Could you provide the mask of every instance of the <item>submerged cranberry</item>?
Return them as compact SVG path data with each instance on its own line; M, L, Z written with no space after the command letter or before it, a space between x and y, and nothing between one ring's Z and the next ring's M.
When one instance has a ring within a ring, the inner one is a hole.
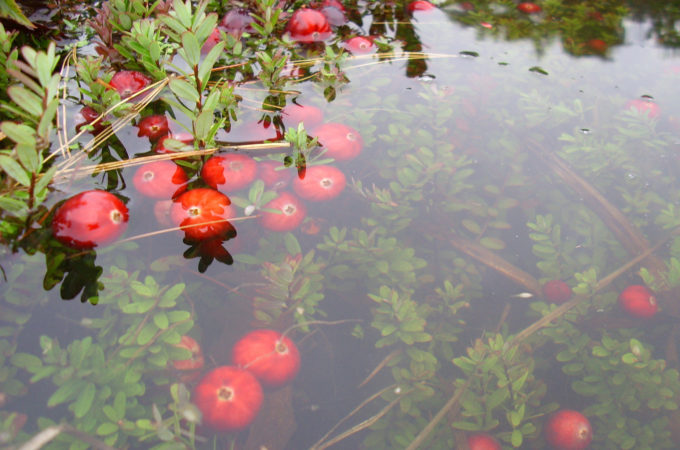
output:
M84 106L79 112L80 118L76 117L76 132L80 132L81 128L87 125L92 125L92 134L98 134L109 124L102 119L93 124L93 122L101 115L95 110L89 106Z
M297 129L299 123L303 123L305 128L308 132L323 122L323 112L317 107L309 105L301 105L294 103L292 103L285 106L281 111L282 123L288 128L293 128Z
M545 426L546 439L553 448L557 450L581 450L588 447L592 439L592 428L590 422L584 415L577 411L573 410L564 409L558 411L551 416Z
M333 158L339 161L345 161L353 159L359 155L363 147L363 140L358 131L353 128L343 124L337 123L327 123L320 126L314 131L314 135L318 138L318 142L326 149L325 155Z
M649 99L645 98L630 100L626 105L626 109L633 109L637 110L640 114L646 114L650 118L656 118L660 113L660 109L658 105Z
M260 217L260 222L264 228L275 231L290 231L298 227L303 221L306 215L306 208L303 202L292 194L288 192L281 192L279 196L265 205ZM274 212L266 211L273 210Z
M645 285L630 285L620 293L618 300L620 306L630 315L635 317L648 318L654 316L658 311L658 304L654 295Z
M295 178L293 182L293 188L296 194L304 199L312 201L326 201L337 197L344 189L346 185L346 178L343 172L333 166L322 165L312 166L307 168L304 178Z
M152 115L143 118L137 125L139 129L138 133L138 137L146 136L153 142L168 134L169 130L169 126L167 118L163 115Z
M114 75L109 84L119 93L121 98L124 99L129 97L150 85L152 80L146 75L136 71L120 71Z
M78 249L88 249L114 242L126 230L129 216L127 207L119 198L109 192L98 190L90 190L78 194L65 201L57 210L52 222L52 230L55 237L65 245Z
M357 36L346 40L343 44L344 48L348 50L351 54L368 54L372 53L376 51L376 46L370 38L362 36Z
M572 291L568 284L561 280L550 280L544 284L542 289L544 298L552 303L560 304L565 302L569 300L572 296Z
M321 13L326 17L329 23L333 26L339 26L344 25L347 21L345 14L345 9L341 2L334 0L324 0L321 5L320 8Z
M258 162L258 171L257 175L264 183L266 188L279 189L286 187L292 178L292 173L290 169L286 167L281 162L270 160Z
M293 40L304 43L318 42L328 39L332 34L329 22L325 15L316 10L306 8L302 8L293 13L287 25L286 30L290 35Z

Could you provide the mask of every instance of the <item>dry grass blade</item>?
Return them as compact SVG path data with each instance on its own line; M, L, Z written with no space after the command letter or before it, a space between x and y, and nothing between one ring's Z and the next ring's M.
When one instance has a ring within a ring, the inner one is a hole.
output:
M352 435L357 433L373 425L400 401L403 395L411 392L410 390L404 393L393 400L376 414L329 440L324 442L327 437L344 422L359 411L359 410L372 401L391 389L395 389L397 385L391 385L367 398L358 406L346 416L342 419L325 435L310 448L310 450L323 450L330 447Z
M358 386L358 389L366 385L372 379L393 359L400 354L401 354L402 350L400 349L396 349L391 352L384 358L381 361L374 369Z
M173 227L137 235L128 238L117 240L116 245L141 239L146 238L177 231L183 231L190 228L199 227L216 224L227 222L238 222L257 218L259 216L245 216L241 217L203 222L185 226Z
M448 239L455 248L480 262L505 276L509 279L519 284L529 291L537 295L541 294L541 285L532 275L515 266L486 248L478 244L454 235Z

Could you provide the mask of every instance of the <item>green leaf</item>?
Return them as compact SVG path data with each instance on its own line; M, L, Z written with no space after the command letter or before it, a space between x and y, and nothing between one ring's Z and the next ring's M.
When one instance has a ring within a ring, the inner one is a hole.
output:
M95 396L96 390L94 383L88 383L86 387L81 391L76 400L71 406L72 409L76 418L81 418L85 416L89 411L92 405Z
M155 324L158 328L162 330L166 329L169 325L169 320L165 312L162 311L154 315L153 319Z
M18 182L23 185L28 187L31 183L31 179L29 174L15 160L5 155L0 155L0 167L9 175Z
M0 17L9 19L14 21L30 29L34 29L35 27L25 15L24 15L19 6L14 0L2 0L0 3Z
M212 111L204 110L196 117L195 126L195 138L204 140L207 139L210 133L210 130L215 121L215 118Z
M496 238L490 237L485 237L480 240L480 244L486 248L490 249L491 250L501 250L505 248L506 244L501 240Z
M75 394L81 390L83 386L82 380L78 379L70 379L57 389L50 397L47 402L47 407L52 407L60 404L70 400L75 397Z
M168 290L163 293L159 306L164 308L168 308L176 306L176 300L183 292L185 288L185 283L178 283L169 288Z
M119 429L118 425L113 423L108 422L106 423L102 423L96 430L96 434L100 436L106 436L115 433Z
M474 423L463 421L452 422L451 426L454 428L467 431L478 431L482 429L483 428L479 425Z
M202 86L206 87L209 80L211 71L215 63L220 56L223 52L225 44L223 41L219 41L208 53L203 60L200 65L198 73L198 78L200 81Z
M42 100L40 97L31 91L19 85L15 85L8 88L7 92L13 102L26 111L26 112L35 117L39 117L43 114Z
M42 360L36 356L32 354L26 353L15 353L11 358L12 364L16 366L24 369L30 372L35 372L42 368Z
M39 158L39 154L34 145L17 144L15 148L20 163L21 163L28 173L36 174L40 171L42 163Z
M513 447L517 448L521 447L523 440L523 436L520 430L518 429L514 429L511 435L511 443Z
M151 341L158 330L158 327L153 323L147 323L142 329L137 337L137 344L141 346L145 345Z
M169 86L172 92L181 98L189 101L195 104L199 102L199 96L196 88L186 81L182 79L178 78L172 78L169 83Z

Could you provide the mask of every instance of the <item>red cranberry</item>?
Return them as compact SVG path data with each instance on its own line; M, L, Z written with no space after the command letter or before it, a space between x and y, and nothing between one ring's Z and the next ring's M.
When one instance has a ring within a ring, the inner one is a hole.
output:
M299 42L307 43L323 41L329 38L332 34L329 22L325 16L321 12L311 9L303 8L294 12L289 21L286 29L290 34L292 39Z
M167 135L160 138L154 147L154 152L160 154L176 153L174 151L168 148L164 144L166 140L171 139L179 141L185 144L189 145L193 144L194 140L193 134L185 133L179 133L175 135Z
M136 71L121 71L114 74L114 75L109 84L119 93L121 98L124 99L129 97L150 85L152 80L146 75Z
M96 123L92 123L101 115L95 110L89 106L84 106L79 112L80 118L76 117L76 132L80 132L83 126L92 125L92 133L96 135L102 131L108 124L104 119L100 120Z
M530 2L523 2L519 4L518 3L517 8L518 10L526 14L532 14L540 12L542 9L540 6L534 3Z
M560 304L565 302L572 298L572 291L570 287L564 281L560 280L550 280L543 285L543 295L545 299L552 303Z
M618 301L621 306L626 312L635 317L648 318L654 316L658 310L658 305L653 293L645 286L641 285L632 285L623 290L619 296Z
M78 249L88 249L107 244L116 240L126 230L129 216L127 207L119 198L109 192L98 190L90 190L78 194L68 199L57 209L52 222L52 230L55 237L65 245Z
M658 105L652 101L648 99L644 98L630 100L626 105L626 109L633 109L637 110L640 114L646 114L650 118L656 118L660 113L660 109Z
M290 169L285 167L281 162L270 160L258 162L258 171L257 175L264 183L266 188L279 189L286 187L292 178L292 173Z
M138 133L138 137L147 136L151 142L153 142L168 134L169 130L169 126L167 118L163 115L151 115L143 118L137 125L139 129Z
M375 45L371 39L367 37L361 36L357 36L346 40L343 44L344 48L348 50L351 54L369 54L375 52L377 49Z
M467 436L467 442L469 450L502 450L502 447L498 441L492 436L488 434L484 433L477 433Z
M565 409L556 412L550 418L545 427L546 439L553 448L557 450L581 450L587 448L592 439L592 428L590 422L584 415L577 411Z
M343 124L337 123L326 123L315 129L314 134L318 139L319 144L323 146L326 150L325 155L333 158L339 161L345 161L353 159L359 155L363 147L363 140L358 131L353 128Z
M303 122L306 132L312 130L323 121L323 112L317 107L309 105L301 105L292 103L285 106L281 111L282 121L287 128L293 128L297 129L299 123Z
M428 1L422 0L416 0L409 3L407 7L408 11L412 13L415 12L430 11L436 8L433 4Z
M339 1L335 0L323 0L320 10L322 14L326 17L330 25L335 26L339 26L344 25L347 21L345 14L345 8Z

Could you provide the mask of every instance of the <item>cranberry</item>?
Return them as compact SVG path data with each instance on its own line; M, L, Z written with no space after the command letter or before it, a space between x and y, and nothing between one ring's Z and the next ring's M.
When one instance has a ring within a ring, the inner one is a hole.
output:
M223 155L216 155L207 160L201 171L201 175L208 185L223 192L227 192L236 191L249 185L255 178L257 170L257 164L253 158L243 154L239 154L234 153Z
M266 188L280 189L286 187L292 178L292 172L280 162L271 160L258 162L258 178L264 182Z
M169 130L169 124L167 118L163 115L151 115L143 118L137 125L139 129L138 133L138 137L142 137L144 136L148 137L151 142L155 142L160 138L168 134Z
M600 53L604 53L608 50L608 45L604 40L595 38L596 39L590 39L586 44L588 48L590 48L593 52Z
M488 434L484 433L477 433L467 436L467 442L469 450L502 450L502 447L498 441L492 436Z
M265 385L273 387L283 386L294 379L300 369L300 357L297 347L291 339L274 330L264 329L258 329L250 332L241 338L234 346L232 352L232 360L234 364L249 371Z
M545 427L546 438L550 445L557 450L581 450L587 448L592 439L592 428L590 422L584 415L577 411L565 409L558 411L551 416Z
M323 41L329 38L332 34L329 22L325 16L321 12L311 9L303 8L295 11L288 22L286 30L290 33L292 39L299 42L307 43Z
M119 93L121 98L124 99L129 97L150 85L152 80L146 75L136 71L120 71L113 76L109 84Z
M265 205L260 217L260 222L262 226L270 230L277 231L290 231L298 227L303 221L306 215L306 209L304 204L295 196L288 192L281 192L279 196ZM274 212L266 210L274 210Z
M305 128L308 132L323 122L323 112L317 107L309 105L301 105L294 103L292 103L285 106L281 111L282 121L287 128L293 128L297 129L299 123L303 123Z
M633 109L637 110L640 114L646 114L650 118L656 118L660 113L660 109L658 105L652 101L646 98L642 98L629 101L626 105L626 109Z
M375 45L371 39L367 37L361 36L356 36L347 40L343 44L344 48L348 50L351 54L369 54L375 52L377 49Z
M632 316L636 317L647 318L654 316L658 310L658 305L653 293L645 286L641 285L631 285L622 291L618 298L618 302L623 309Z
M96 135L102 131L108 124L104 119L100 120L95 123L92 123L101 115L95 110L89 106L84 106L79 112L80 117L75 119L76 124L75 131L79 133L83 126L88 125L92 125L92 133Z
M294 178L293 185L294 190L301 198L312 201L325 201L336 197L344 190L346 183L346 178L343 172L335 167L326 165L321 165L317 166L312 166L307 168L304 178Z
M326 17L330 25L335 26L339 26L344 25L347 21L345 14L345 9L341 2L334 0L324 0L320 8L321 13Z
M231 206L231 202L227 196L215 190L206 188L198 188L186 192L181 195L173 202L170 213L173 223L183 228L187 238L198 241L209 238L220 236L233 231L233 227L226 219L234 218L234 212Z
M525 13L526 14L532 14L540 12L542 9L540 6L534 3L530 2L522 2L517 5L517 9L521 12Z
M52 222L52 230L55 237L63 244L76 249L88 249L114 242L126 230L129 216L127 207L119 198L109 192L98 190L90 190L78 194L68 199L57 209Z
M359 155L363 147L363 140L358 131L353 128L343 124L337 123L327 123L320 126L314 131L314 135L318 138L319 144L323 146L326 150L325 155L333 158L339 161L345 161L353 159Z
M572 291L570 287L564 281L560 280L550 280L544 284L542 289L544 298L552 303L560 304L565 302L569 300L572 296Z
M224 431L240 430L248 426L257 416L263 400L262 388L256 378L248 371L233 366L222 366L212 370L200 382L193 393L192 400L203 414L202 422L208 426L217 430Z
M133 183L136 189L145 196L157 199L169 199L177 195L185 190L188 179L184 169L171 161L161 160L144 164L137 169L133 178Z
M201 54L206 54L220 42L222 38L221 33L221 29L217 26L211 33L203 45L201 49Z
M412 13L418 11L422 12L423 11L430 11L437 8L433 4L428 1L422 0L416 0L409 3L407 7L408 11Z

